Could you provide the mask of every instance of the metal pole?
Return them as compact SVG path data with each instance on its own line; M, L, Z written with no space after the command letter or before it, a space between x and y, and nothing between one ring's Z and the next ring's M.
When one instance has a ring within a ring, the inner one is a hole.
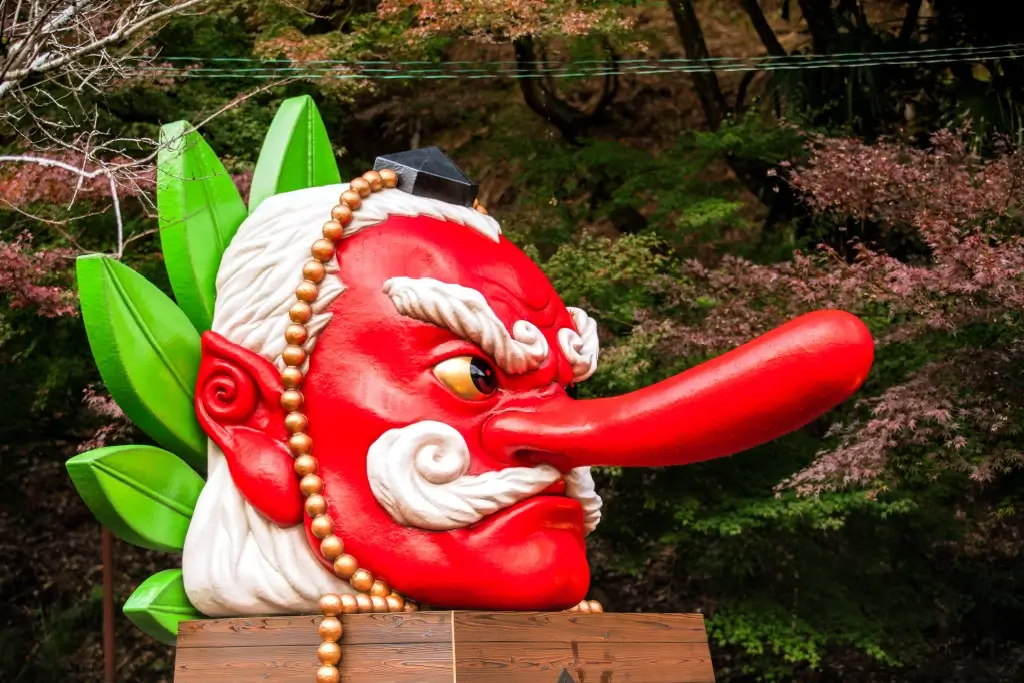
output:
M116 659L115 644L113 570L113 537L109 530L104 527L102 531L102 585L103 623L104 683L115 683L115 669Z

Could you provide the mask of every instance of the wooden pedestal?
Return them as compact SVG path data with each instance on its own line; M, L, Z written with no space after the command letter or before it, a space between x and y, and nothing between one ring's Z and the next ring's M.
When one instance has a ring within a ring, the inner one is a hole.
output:
M347 615L343 617L341 683L635 683L715 683L703 618L700 614L611 614L476 612L422 612L418 613ZM185 622L180 625L173 683L316 683L319 616L248 618Z

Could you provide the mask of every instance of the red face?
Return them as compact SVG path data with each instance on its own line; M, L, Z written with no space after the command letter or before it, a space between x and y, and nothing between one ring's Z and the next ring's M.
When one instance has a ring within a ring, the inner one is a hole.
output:
M837 310L808 314L718 358L652 386L621 397L574 402L564 392L574 375L557 339L560 328L575 329L573 319L540 269L505 239L497 243L464 226L423 217L394 217L342 241L337 253L345 291L332 304L333 319L319 335L302 389L305 413L335 532L360 565L411 599L438 608L548 610L568 608L584 598L589 584L581 506L558 485L454 531L432 531L399 524L376 500L367 477L367 452L386 431L424 421L442 422L458 431L468 447L471 475L546 462L564 472L579 466L659 466L684 464L739 452L797 429L847 398L863 382L873 359L873 342L862 322ZM224 451L236 485L251 504L272 521L287 527L303 519L302 504L285 441L280 379L270 363L212 333L205 334L196 410L206 431ZM519 320L533 324L546 338L549 354L537 368L520 374L507 374L481 348L445 328L401 315L384 290L384 283L394 277L426 278L479 291L509 334ZM467 393L438 377L437 365L467 356L488 375L486 391ZM319 558L319 543L310 532L306 515L307 535Z
M399 525L374 499L366 475L367 450L385 431L429 419L453 426L465 438L471 457L470 475L533 463L487 450L481 439L487 418L510 407L538 406L565 395L563 388L572 381L572 370L559 348L557 330L574 327L570 314L540 269L506 239L496 243L471 229L431 219L397 217L345 240L339 252L340 276L347 289L332 305L333 318L317 342L304 388L305 408L335 526L349 553L404 594L431 605L456 608L485 604L496 609L566 608L584 598L589 582L581 505L564 495L540 495L517 503L468 528L440 533ZM550 352L538 369L516 375L505 374L478 346L441 327L400 315L381 287L394 276L429 278L478 290L508 330L520 319L532 323L546 336ZM435 375L434 368L448 359L470 356L496 376L496 391L467 398L460 396Z

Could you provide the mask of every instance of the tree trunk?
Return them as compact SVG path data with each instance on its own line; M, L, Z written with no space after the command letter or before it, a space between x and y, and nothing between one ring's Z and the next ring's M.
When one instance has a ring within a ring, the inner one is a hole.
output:
M699 20L696 14L691 0L669 0L669 4L687 59L706 59L710 57ZM716 74L712 71L706 72L693 72L691 75L709 127L713 131L718 131L728 110L728 106Z
M517 79L526 104L557 128L565 140L573 144L578 144L578 139L584 135L587 128L602 117L616 96L618 89L617 61L614 54L609 50L609 67L603 81L601 93L593 109L589 112L578 109L559 97L551 80L539 77L537 48L532 36L525 36L513 42L518 71L522 74Z

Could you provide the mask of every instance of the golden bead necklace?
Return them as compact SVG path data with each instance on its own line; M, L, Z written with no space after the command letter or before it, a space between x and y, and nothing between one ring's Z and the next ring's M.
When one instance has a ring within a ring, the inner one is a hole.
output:
M303 266L303 280L295 289L296 302L289 310L290 323L285 331L286 347L281 356L286 366L280 375L284 390L279 401L286 413L285 424L288 435L288 447L294 458L294 470L300 479L300 490L305 498L304 507L311 520L311 532L319 540L321 554L332 563L332 571L338 577L349 582L355 595L326 594L319 600L319 608L323 616L318 629L322 642L318 649L319 668L316 674L316 683L339 683L341 652L338 642L344 633L339 614L403 612L417 612L418 606L391 589L386 583L358 564L356 558L344 552L344 543L334 532L334 521L327 515L328 503L323 495L324 483L318 474L318 461L312 454L312 441L307 433L308 419L302 411L303 399L301 388L304 377L301 369L309 357L303 346L310 337L306 325L313 315L312 306L319 294L319 285L327 275L326 264L334 258L345 227L366 198L373 193L398 187L398 176L393 170L385 169L380 171L369 171L351 182L331 211L331 218L322 226L322 236L311 246L311 258ZM601 604L585 600L567 611L574 612L602 612ZM473 206L484 215L488 212L475 201Z

